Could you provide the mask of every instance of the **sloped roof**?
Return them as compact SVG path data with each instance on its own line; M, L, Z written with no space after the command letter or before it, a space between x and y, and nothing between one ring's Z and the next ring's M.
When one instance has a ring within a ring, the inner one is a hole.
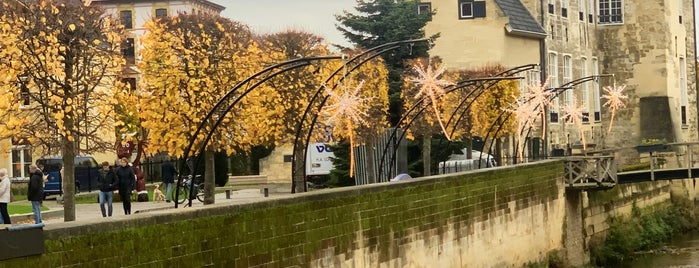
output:
M536 21L532 15L522 3L520 0L495 0L496 3L509 19L509 22L506 26L506 31L511 34L520 35L529 37L542 38L542 39L546 37L547 33L543 27Z

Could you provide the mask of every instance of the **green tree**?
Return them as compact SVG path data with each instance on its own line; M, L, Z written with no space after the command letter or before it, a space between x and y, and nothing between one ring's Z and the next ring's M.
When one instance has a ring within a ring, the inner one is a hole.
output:
M424 27L430 20L433 14L426 13L418 14L418 6L421 1L413 0L357 0L356 13L345 11L336 17L339 23L337 27L350 42L362 49L366 49L391 42L405 40L425 38ZM389 86L389 121L393 127L397 124L401 114L402 102L400 97L403 83L402 76L405 66L403 60L427 56L428 44L424 43L417 43L382 55L388 70ZM437 34L429 38L435 39Z

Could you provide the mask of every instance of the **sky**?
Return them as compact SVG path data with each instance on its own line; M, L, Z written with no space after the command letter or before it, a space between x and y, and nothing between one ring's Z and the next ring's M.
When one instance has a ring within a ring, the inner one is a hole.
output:
M225 6L222 16L247 24L255 33L273 33L285 30L290 28L313 33L325 38L327 42L344 46L349 46L349 44L335 27L336 21L334 14L341 14L344 9L353 13L356 0L241 0L209 0L215 3ZM699 0L694 0L694 4L696 7ZM699 43L695 44L699 47Z
M340 14L345 10L353 12L356 0L242 0L209 0L215 3L225 6L222 16L241 22L251 27L254 32L262 34L279 32L288 29L295 29L313 33L325 38L326 42L348 46L349 44L335 26L336 22L335 14Z

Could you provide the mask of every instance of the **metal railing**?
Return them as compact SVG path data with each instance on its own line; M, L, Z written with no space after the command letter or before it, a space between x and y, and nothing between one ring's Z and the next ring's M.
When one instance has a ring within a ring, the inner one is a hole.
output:
M582 189L600 189L611 188L615 186L617 182L617 167L613 156L580 156L578 157L567 157L563 159L565 166L565 182L567 188Z

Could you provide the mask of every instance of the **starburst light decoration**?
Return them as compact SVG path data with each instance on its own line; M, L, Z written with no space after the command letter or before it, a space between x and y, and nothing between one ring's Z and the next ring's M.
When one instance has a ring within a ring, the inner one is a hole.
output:
M601 97L608 100L602 105L609 107L611 111L611 115L610 124L608 130L610 133L612 126L616 111L621 108L625 108L626 106L624 100L629 97L622 93L626 86L626 85L621 86L617 86L615 81L612 86L604 87L605 94Z
M523 153L524 149L525 130L532 127L538 116L539 112L537 111L535 103L526 95L516 99L510 104L510 108L506 109L505 110L515 115L515 121L517 125L516 130L517 143L516 143L518 159L521 161L524 159Z
M328 117L325 125L342 125L338 123L344 123L350 140L350 177L354 176L354 137L355 127L367 123L364 118L369 115L364 111L368 110L368 102L373 98L365 98L360 95L364 81L362 81L353 90L349 90L345 85L341 87L340 92L336 92L327 86L326 89L328 96L329 105L325 106L322 113Z
M530 105L535 117L541 117L542 121L546 121L545 107L549 106L551 103L550 97L553 93L546 88L548 85L549 81L548 79L541 84L536 83L532 83L527 86L527 91L524 96L524 101L527 101ZM546 131L544 123L542 126L542 137L545 136Z
M577 104L577 101L575 96L572 97L572 102L562 108L564 113L563 118L567 123L571 123L577 126L580 133L582 145L583 145L583 150L586 150L586 141L582 127L583 123L583 119L588 118L584 114L585 110L586 112L585 106Z
M432 66L430 60L425 68L423 68L422 64L418 62L417 66L413 66L413 70L417 73L417 76L409 80L420 86L420 90L415 94L414 98L418 100L427 97L430 99L433 110L434 108L435 115L440 126L447 139L450 140L443 123L441 117L438 107L439 107L439 102L442 98L445 92L444 87L452 85L455 83L438 78L447 70L443 64L436 71Z

